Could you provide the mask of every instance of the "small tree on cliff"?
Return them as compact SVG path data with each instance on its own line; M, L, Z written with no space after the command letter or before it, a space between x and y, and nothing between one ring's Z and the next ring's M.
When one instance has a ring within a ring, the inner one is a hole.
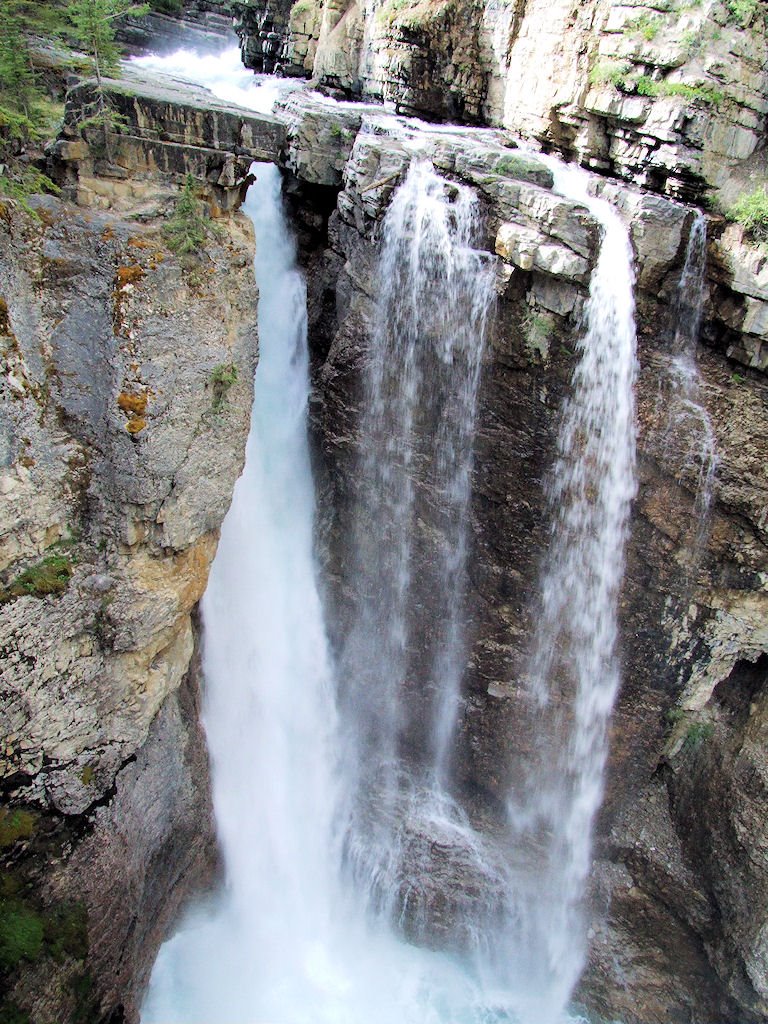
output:
M130 15L139 16L148 13L149 5L145 3L139 4L129 0L70 0L66 12L72 26L71 33L77 43L81 45L91 59L96 80L96 110L88 120L89 125L99 124L103 129L108 158L110 158L108 136L120 121L109 105L104 91L103 78L117 73L119 69L120 51L115 38L115 24L118 19Z

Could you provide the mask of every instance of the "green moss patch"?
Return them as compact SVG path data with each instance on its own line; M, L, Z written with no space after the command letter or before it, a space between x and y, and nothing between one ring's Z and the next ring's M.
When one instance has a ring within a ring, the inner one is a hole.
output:
M20 574L6 588L0 588L0 604L6 603L20 597L27 596L41 598L51 595L60 595L67 589L73 573L72 561L66 555L54 554L48 556L36 565L31 567Z
M10 898L0 901L0 970L10 970L17 966L21 960L34 961L38 959L43 949L44 937L44 923L42 917L31 908L19 900Z
M36 820L34 815L30 812L18 809L1 809L0 814L0 849L9 847L15 844L18 840L31 838L34 832Z

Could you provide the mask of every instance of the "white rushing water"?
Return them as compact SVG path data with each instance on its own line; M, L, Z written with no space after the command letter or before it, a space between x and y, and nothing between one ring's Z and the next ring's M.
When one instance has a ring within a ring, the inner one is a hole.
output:
M591 281L571 393L563 405L557 443L557 460L549 478L548 497L553 522L540 585L541 592L528 677L534 704L532 723L537 735L537 755L524 783L512 793L509 806L513 840L524 853L518 869L522 898L516 940L528 953L518 966L532 982L531 1011L541 1024L559 1020L583 967L586 953L586 931L582 904L591 861L592 826L603 796L603 777L608 748L607 727L620 682L617 654L617 615L631 500L635 493L635 345L633 257L628 230L609 203L588 194L589 177L584 171L549 159L557 191L584 204L602 228L602 243Z
M504 1013L503 993L488 995L469 968L448 956L411 946L395 932L386 918L368 915L342 870L342 834L337 816L342 779L338 766L339 737L333 685L312 547L314 501L306 438L307 368L305 296L280 201L278 169L261 166L244 208L255 224L257 242L256 276L259 287L260 358L246 464L223 528L203 606L205 692L203 718L212 764L214 812L226 875L220 889L191 911L157 957L142 1015L143 1024L414 1024L488 1024ZM264 101L234 67L231 80L224 72L226 56L214 62L186 53L141 62L195 79L227 97L258 108Z
M494 880L482 842L447 791L462 676L467 659L463 623L472 459L478 387L487 326L494 299L494 264L491 256L475 247L480 223L478 199L471 189L442 179L427 161L416 154L384 217L378 278L381 283L366 375L360 430L359 468L351 539L355 612L344 646L339 672L348 759L344 765L349 798L347 851L349 864L367 902L387 917L406 917L410 932L428 941L430 926L423 889L434 863L432 849L436 842L451 846L476 878ZM439 533L423 529L430 515L439 523ZM475 927L476 922L461 921L459 927Z
M663 437L664 447L676 456L681 476L692 476L695 482L694 533L691 543L690 557L692 565L696 564L709 527L717 464L717 457L714 427L702 399L700 374L697 362L697 349L704 307L707 242L706 218L697 211L688 239L683 269L675 296L672 312L674 327L666 378L660 399L665 409Z
M616 607L629 505L634 490L634 337L631 258L626 231L608 205L587 196L583 177L557 168L557 187L587 204L604 230L571 397L566 404L549 495L555 514L530 677L541 718L543 763L510 802L512 861L501 868L447 789L465 651L463 613L476 403L487 321L492 307L492 260L473 246L479 215L471 190L440 179L428 164L415 160L385 219L379 280L381 284L361 428L360 496L353 533L363 597L336 670L329 653L313 550L314 497L305 430L308 387L305 292L281 206L279 172L261 166L245 207L256 228L260 355L246 465L224 525L203 606L204 724L211 757L214 812L225 872L218 890L191 910L158 955L142 1016L143 1024L553 1024L572 1019L565 1010L584 959L584 930L579 911L589 865L591 826L601 798L607 722L617 687ZM473 956L449 956L407 943L398 928L429 881L436 850L456 851L469 883L487 891L461 911ZM257 86L234 50L213 59L183 53L139 62L207 84L221 97L268 110L277 85ZM429 636L413 636L415 619L430 615ZM427 507L441 530L423 529ZM423 579L413 578L416 558L428 568Z

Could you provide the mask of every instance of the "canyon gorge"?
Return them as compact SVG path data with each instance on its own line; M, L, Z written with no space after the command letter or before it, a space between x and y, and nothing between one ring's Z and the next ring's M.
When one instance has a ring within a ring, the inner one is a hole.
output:
M763 3L589 0L194 0L180 9L127 19L120 32L133 57L102 86L121 122L110 137L88 122L98 85L46 50L47 74L66 97L62 127L36 159L59 189L21 203L0 193L0 700L1 704L0 1024L269 1024L536 1022L759 1024L768 1020L768 266L765 244L730 211L766 185L767 19ZM193 193L207 217L197 253L178 252L168 239L182 196Z

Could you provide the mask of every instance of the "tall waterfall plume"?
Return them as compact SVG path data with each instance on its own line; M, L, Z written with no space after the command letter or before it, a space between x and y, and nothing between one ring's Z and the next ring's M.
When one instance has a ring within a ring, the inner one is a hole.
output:
M514 786L509 799L509 817L520 901L513 927L513 944L522 952L513 970L519 992L528 983L525 1012L543 1024L560 1020L584 964L586 939L581 907L590 866L592 826L602 799L608 723L620 681L617 653L617 615L631 500L635 493L635 336L632 251L626 227L610 204L589 195L587 173L550 159L557 190L587 206L603 231L584 316L584 331L578 346L579 360L561 414L555 463L547 486L552 529L541 575L540 596L528 673L532 720L537 735L535 763L523 767L524 782Z
M419 819L465 843L472 832L446 791L462 675L465 667L464 601L472 459L478 386L488 320L494 297L493 258L476 248L480 211L473 191L440 178L426 160L414 159L385 216L379 278L381 285L369 358L361 427L360 480L354 519L354 576L360 590L341 665L344 716L351 738L353 793L351 852L377 899L401 901L409 870L402 865L404 836Z

